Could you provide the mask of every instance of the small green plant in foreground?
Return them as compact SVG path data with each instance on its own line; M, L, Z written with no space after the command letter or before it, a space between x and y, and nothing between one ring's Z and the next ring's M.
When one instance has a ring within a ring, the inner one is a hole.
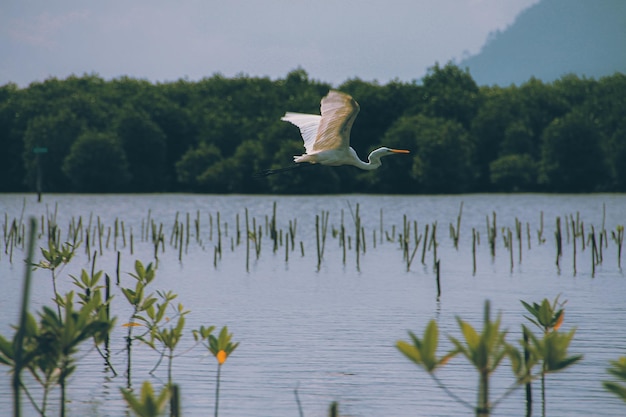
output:
M611 367L607 371L613 376L619 379L621 382L609 381L603 381L604 388L613 393L626 402L626 356L621 356L617 361L611 361Z
M140 393L139 397L136 397L130 389L119 388L122 394L131 411L138 417L158 417L164 413L171 395L171 385L166 385L159 394L155 394L153 387L149 381L144 381Z
M524 357L519 349L506 341L507 331L500 328L500 315L493 321L490 315L490 302L485 301L483 328L480 333L470 324L457 316L457 321L464 339L448 336L455 348L441 356L436 355L439 333L436 321L431 320L425 330L422 339L409 331L411 342L401 340L396 343L398 350L417 365L427 371L436 384L455 400L473 411L480 417L489 416L499 403L519 387L548 372L556 372L562 370L581 359L581 355L567 356L567 349L575 331L565 334L551 333L543 339L538 339L531 334L531 342L521 344L528 352ZM449 359L460 354L478 371L478 395L476 405L474 406L457 396L436 376L435 371L448 363ZM500 365L507 358L516 381L493 403L490 398L490 377ZM532 368L540 362L544 365L538 375L532 375Z
M183 335L183 331L185 324L185 317L190 311L184 309L184 306L180 303L175 307L170 304L178 296L170 291L166 292L156 291L163 302L150 305L142 315L138 315L137 318L145 323L149 331L148 335L137 337L143 342L162 355L153 371L157 368L164 356L168 359L167 370L168 368L168 383L172 384L172 368L175 350ZM170 319L164 316L169 305L171 306L177 323L168 327L162 325L163 320L167 323L174 323L173 319Z
M30 402L41 416L46 416L46 411L48 394L53 387L58 385L60 389L60 417L65 416L66 392L66 386L68 378L76 368L74 355L78 352L78 346L86 340L93 338L97 344L103 343L114 324L114 320L108 320L100 313L102 305L99 299L95 298L82 304L81 309L75 309L73 298L74 293L70 292L63 297L58 297L58 302L63 314L59 315L56 311L48 307L43 307L38 324L32 315L28 314L23 331L21 366L30 372L33 377L43 388L42 403L38 403L25 385L21 386ZM11 342L0 335L0 363L15 368L16 364L16 337Z
M530 304L521 300L522 304L533 317L526 316L524 317L542 330L542 338L536 337L526 326L522 325L524 338L523 343L527 358L527 368L529 369L536 364L541 363L540 377L541 381L542 416L546 416L546 374L560 371L582 359L582 355L568 356L567 350L575 333L575 328L567 333L558 333L564 321L564 306L567 301L559 302L559 295L551 302L544 298L540 304L536 303ZM531 404L530 388L530 380L527 389L527 398L529 408Z
M78 246L74 246L69 243L66 243L59 247L57 243L51 239L48 242L48 249L40 248L42 255L45 258L38 263L32 265L36 269L38 268L50 270L52 279L55 303L59 300L60 296L57 290L57 280L58 274L72 259ZM59 316L61 313L60 308L57 309Z
M133 336L133 328L137 326L142 326L136 320L140 317L139 313L143 312L149 309L158 299L150 294L145 296L146 287L154 280L156 273L151 263L145 267L138 259L134 264L135 273L130 275L137 280L134 290L133 288L121 288L122 292L130 304L133 308L133 312L130 317L128 322L122 325L128 328L126 339L127 363L127 369L126 373L127 379L127 385L129 389L131 385L132 353L132 343L134 339L142 336Z
M512 389L507 390L503 396L494 403L490 402L490 376L498 367L505 357L512 358L511 362L520 365L515 359L521 357L515 348L505 341L506 331L500 330L500 316L492 321L490 315L490 303L486 300L485 305L483 329L480 333L470 324L458 317L457 320L464 339L463 341L450 336L450 339L456 348L439 358L435 355L438 344L438 326L434 320L430 321L421 339L411 332L408 333L413 342L398 341L396 346L407 358L426 370L440 388L445 390L448 395L475 412L477 416L489 416L492 410L503 398L511 393ZM449 359L461 353L477 370L479 376L477 404L473 406L453 393L436 377L435 372L438 368L448 363ZM521 366L512 366L518 381L522 380L525 376Z
M218 363L218 370L216 380L215 411L215 417L218 417L219 401L220 375L222 366L230 355L238 346L240 342L233 343L231 341L233 334L228 332L227 326L222 327L218 337L215 337L212 333L214 328L213 326L206 328L203 326L198 330L194 330L193 334L196 341L201 340L203 344L215 357ZM208 339L208 346L204 341Z

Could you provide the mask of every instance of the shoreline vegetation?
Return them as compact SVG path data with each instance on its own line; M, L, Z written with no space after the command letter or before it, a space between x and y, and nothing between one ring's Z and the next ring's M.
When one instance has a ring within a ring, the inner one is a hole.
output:
M283 79L256 78L243 75L232 78L215 75L194 82L183 79L159 84L127 77L105 80L95 74L34 82L23 89L9 83L0 88L0 192L89 193L148 193L169 192L267 194L335 194L340 193L445 194L489 192L546 192L565 193L626 192L626 117L626 75L619 73L595 80L568 75L548 84L533 78L518 86L478 86L467 69L450 64L433 66L421 80L380 84L352 78L337 86L311 79L303 68L293 70ZM360 103L361 111L352 129L352 145L361 157L382 144L412 151L409 157L387 161L377 172L360 172L352 167L318 167L260 179L252 177L259 171L287 166L304 150L298 129L279 120L286 110L319 114L319 101L332 87L351 95Z

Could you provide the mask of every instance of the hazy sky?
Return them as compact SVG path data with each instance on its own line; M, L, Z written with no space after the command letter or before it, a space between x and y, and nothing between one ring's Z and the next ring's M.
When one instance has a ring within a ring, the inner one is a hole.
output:
M0 5L0 86L12 81L21 86L50 77L64 78L71 74L95 73L107 79L126 75L156 81L172 81L181 78L196 80L218 73L231 77L238 74L284 78L289 71L301 67L314 79L337 85L350 78L358 77L366 81L419 80L436 61L442 64L478 52L491 32L503 29L513 23L518 13L540 0L247 0L112 0L100 1L78 0L4 0Z

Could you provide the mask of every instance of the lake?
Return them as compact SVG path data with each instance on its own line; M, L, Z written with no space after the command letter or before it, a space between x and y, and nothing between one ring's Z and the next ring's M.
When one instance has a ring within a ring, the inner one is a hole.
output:
M473 415L472 411L447 396L428 376L395 349L396 340L408 340L407 329L421 335L429 320L437 319L440 329L440 353L452 347L446 335L461 338L456 316L482 328L483 305L489 299L494 317L500 311L509 342L520 340L526 312L519 300L538 303L544 298L566 300L563 330L577 329L569 354L584 354L583 360L563 372L547 376L547 415L610 416L626 414L626 405L602 388L610 361L626 354L626 278L618 266L617 247L610 233L626 222L626 194L564 195L522 194L431 196L342 195L338 196L227 196L175 194L141 195L44 195L40 204L34 195L0 194L0 213L3 224L34 216L39 220L56 217L63 241L67 241L71 219L91 225L93 239L98 221L102 226L102 254L97 239L90 244L90 252L98 251L95 268L115 277L119 251L121 287L134 287L133 264L155 262L153 242L143 238L149 220L163 227L164 243L158 250L158 270L151 290L171 290L190 313L174 364L173 379L180 387L184 417L205 416L213 413L217 363L206 349L195 345L190 331L202 325L227 326L240 345L221 369L220 416L298 416L298 399L304 416L326 416L330 402L337 401L342 416L446 416ZM123 416L127 411L118 389L126 386L124 338L131 309L118 287L114 285L111 311L118 319L111 337L111 362L120 375L115 377L89 343L85 343L68 387L68 416ZM4 240L0 258L0 334L12 337L20 306L25 253L20 245L10 253ZM476 403L478 375L459 355L436 373L457 396L472 404ZM151 375L159 356L147 346L134 342L132 384L137 389L145 379L160 388L168 376L164 363ZM52 303L52 284L49 271L35 270L30 306L32 313ZM58 275L59 292L77 290L69 278L92 266L83 241L74 260ZM519 389L500 403L493 415L525 415L524 389ZM493 377L491 399L496 400L514 380L506 360ZM0 409L9 410L13 403L7 366L0 370ZM593 267L590 234L593 227L598 244L603 229L602 262ZM252 238L246 251L245 212L261 243L258 259ZM577 258L568 226L573 220L584 226L585 240L577 238ZM409 269L399 240L407 222L409 257L414 253ZM556 218L562 219L562 254L557 267ZM496 214L495 257L491 254L487 229ZM174 223L182 224L184 247L174 246ZM539 382L534 382L534 415L541 415ZM440 264L441 296L437 297L434 247ZM455 231L461 206L462 210L457 249L451 236L451 223ZM55 389L49 403L50 415L57 415L58 393ZM269 234L274 213L278 236L275 250ZM356 219L362 227L360 253L356 252ZM436 244L422 248L436 224ZM114 235L115 222L124 222L124 238ZM316 246L327 226L320 263ZM23 401L24 416L37 415L27 400ZM346 233L346 253L340 243L342 224ZM291 224L295 245L286 247ZM537 239L543 216L543 244ZM474 272L473 229L477 235ZM511 232L512 253L504 243ZM414 230L422 237L416 251ZM221 255L215 252L220 232ZM521 245L517 237L516 220L520 226ZM46 238L41 237L37 247L46 246Z

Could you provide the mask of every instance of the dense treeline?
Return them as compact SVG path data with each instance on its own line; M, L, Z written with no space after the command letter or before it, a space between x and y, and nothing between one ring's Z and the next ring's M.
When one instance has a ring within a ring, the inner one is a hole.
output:
M0 193L35 190L39 174L44 192L173 192L184 191L218 193L327 193L352 192L401 193L443 193L512 191L583 192L626 190L626 75L620 73L597 80L566 76L549 85L533 78L519 87L478 87L468 72L450 64L431 68L421 82L379 84L352 78L337 88L354 96L362 107L352 131L352 144L363 160L373 148L383 145L411 150L411 155L387 158L380 169L368 173L352 167L318 167L257 179L252 174L267 168L289 165L304 150L297 128L279 120L285 111L319 113L319 99L327 93L331 85L310 79L304 70L296 69L280 80L242 76L230 79L217 75L195 82L184 80L154 84L144 80L123 78L106 81L95 75L73 76L63 80L53 78L21 88L11 83L0 87Z

